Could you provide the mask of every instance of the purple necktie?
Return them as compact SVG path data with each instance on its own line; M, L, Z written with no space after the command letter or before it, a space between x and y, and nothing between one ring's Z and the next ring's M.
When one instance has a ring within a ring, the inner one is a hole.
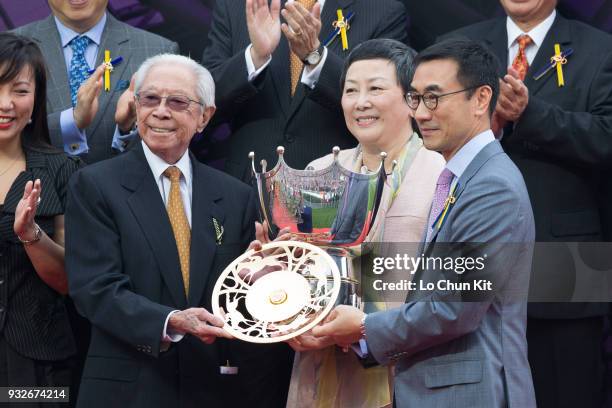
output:
M433 231L432 225L437 219L444 207L445 202L449 194L451 182L454 176L452 172L446 168L444 168L438 179L434 196L429 216L426 242L430 241Z

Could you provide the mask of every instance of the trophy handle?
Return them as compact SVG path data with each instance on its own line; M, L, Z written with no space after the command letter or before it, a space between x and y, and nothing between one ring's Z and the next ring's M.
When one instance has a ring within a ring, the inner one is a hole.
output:
M257 191L257 195L259 199L259 217L260 221L267 223L268 229L269 234L272 234L272 224L268 216L264 199L265 195L263 193L263 185L262 187L263 180L262 176L265 172L265 167L267 164L266 160L262 160L262 165L264 168L262 173L258 173L255 168L255 153L251 151L248 156L251 161L251 165L253 173L255 176L255 180Z

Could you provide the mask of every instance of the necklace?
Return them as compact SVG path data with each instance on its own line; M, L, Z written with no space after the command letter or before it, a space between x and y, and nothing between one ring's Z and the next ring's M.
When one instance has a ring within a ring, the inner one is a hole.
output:
M19 159L21 157L17 157L10 163L8 167L1 172L0 171L0 176L2 176L10 170Z

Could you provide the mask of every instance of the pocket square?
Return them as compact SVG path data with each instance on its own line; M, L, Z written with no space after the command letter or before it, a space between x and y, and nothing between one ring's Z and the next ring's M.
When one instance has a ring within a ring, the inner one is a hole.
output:
M129 88L130 82L131 81L125 80L122 80L118 81L115 87L115 90L118 91L123 91Z

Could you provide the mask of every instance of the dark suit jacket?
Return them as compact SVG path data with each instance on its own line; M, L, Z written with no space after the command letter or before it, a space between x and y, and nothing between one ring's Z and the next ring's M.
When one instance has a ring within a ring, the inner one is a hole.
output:
M566 19L558 14L527 73L525 84L529 90L529 102L519 121L504 129L502 145L522 172L528 189L535 216L537 241L597 241L601 239L601 220L598 200L601 192L597 187L604 169L612 163L612 42L612 36L577 21ZM453 32L447 36L461 36L484 41L500 59L504 75L508 64L506 22L504 18L482 22ZM532 288L553 283L570 298L575 285L576 273L572 262L567 262L560 268L548 265L555 260L538 257L536 248ZM530 308L530 315L540 317L575 317L595 315L605 312L602 305L561 305L540 305L536 308ZM563 67L565 87L558 87L554 70L536 82L533 77L549 60L554 53L554 43L559 43L562 50L572 48L574 52ZM569 251L558 255L571 257Z
M26 160L26 170L16 178L6 196L3 208L0 212L0 334L11 347L21 355L31 359L53 361L61 360L75 354L76 350L64 302L64 297L48 286L37 274L23 246L19 241L13 230L16 208L23 195L24 187L29 180L41 179L41 200L36 210L35 222L51 237L55 236L54 217L64 214L67 187L69 178L78 169L78 160L68 158L61 152L52 153L25 148Z
M354 15L348 35L349 51L342 51L341 43L338 38L330 45L327 59L315 88L311 91L300 83L292 99L290 92L289 52L287 40L282 36L279 46L273 54L271 63L251 84L248 80L244 51L250 43L247 28L244 2L231 0L217 0L207 46L204 52L203 63L212 73L216 83L217 119L228 120L232 131L229 143L229 156L226 163L226 172L240 178L247 179L250 174L249 151L255 151L257 160L265 158L271 167L277 162L276 147L281 145L286 147L285 158L290 167L302 169L312 160L330 153L334 145L343 148L353 147L356 143L346 128L340 105L341 91L339 81L344 59L357 44L372 38L391 38L406 41L406 18L403 5L395 0L326 0L322 14L321 43L333 31L332 22L337 19L336 10L341 8L346 17L351 10Z
M233 386L237 379L219 375L219 366L238 354L240 369L254 376L250 393L266 393L275 386L274 381L260 384L276 363L265 348L261 353L271 364L263 366L254 352L244 358L240 343L218 341L210 346L189 335L165 352L159 352L164 323L169 312L194 307L211 308L211 295L216 279L226 265L241 254L254 234L255 205L253 192L240 182L193 159L192 224L190 267L190 292L187 300L184 292L178 255L169 219L156 183L141 147L138 143L136 148L121 156L89 166L76 174L70 182L66 220L66 259L70 291L78 310L92 322L92 337L81 384L78 405L84 407L128 406L133 407L169 407L232 406L249 396ZM213 216L224 228L222 245L216 245ZM241 364L260 364L258 377ZM243 380L239 385L249 387Z
M111 92L102 91L99 97L99 108L94 120L86 130L89 152L81 156L88 164L109 158L114 154L111 145L116 124L114 118L117 101L129 84L131 77L145 59L160 53L178 53L179 49L177 44L157 35L130 26L115 19L111 14L107 12L107 19L96 60L96 67L103 62L104 50L110 50L112 58L123 56L123 62L115 67L111 76ZM60 113L71 107L70 89L66 65L60 37L52 14L46 18L16 29L16 33L32 38L38 43L44 56L48 71L47 86L47 108L51 140L54 145L62 149L64 148L60 126ZM117 86L121 80L123 87Z

